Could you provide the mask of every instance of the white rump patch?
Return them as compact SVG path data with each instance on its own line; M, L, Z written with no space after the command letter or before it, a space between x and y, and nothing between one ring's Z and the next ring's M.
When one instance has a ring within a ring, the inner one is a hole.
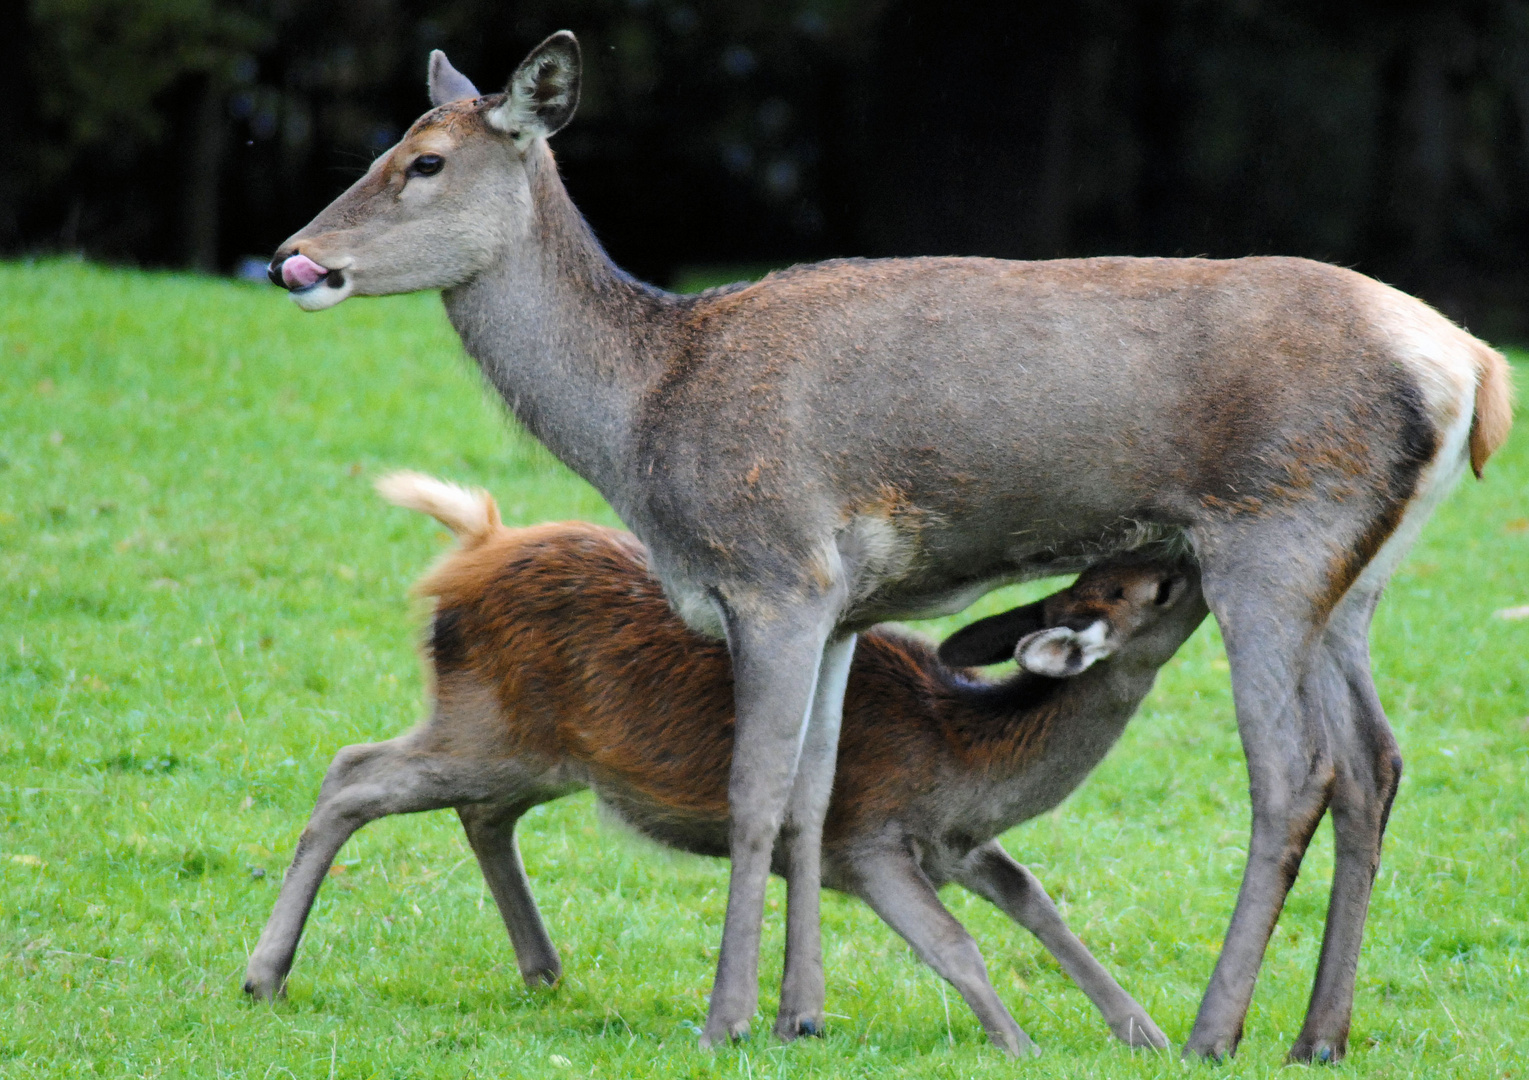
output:
M1414 377L1423 396L1426 413L1440 433L1450 432L1463 416L1468 421L1473 416L1477 378L1476 343L1470 335L1423 302L1371 279L1361 279L1369 295L1363 298L1376 327L1388 335L1394 355Z
M1373 595L1382 590L1422 530L1430 515L1463 475L1469 460L1468 442L1474 416L1477 371L1474 339L1425 303L1371 279L1360 278L1369 292L1370 310L1376 326L1387 332L1396 357L1416 379L1428 418L1434 425L1440 443L1432 460L1420 471L1413 496L1397 528L1367 565L1350 591L1359 595Z

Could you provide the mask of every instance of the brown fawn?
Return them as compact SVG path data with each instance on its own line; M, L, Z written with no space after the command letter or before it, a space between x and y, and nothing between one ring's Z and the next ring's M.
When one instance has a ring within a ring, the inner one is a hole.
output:
M663 845L711 857L729 853L728 777L734 729L732 674L726 644L694 633L674 614L646 567L646 552L631 534L579 522L506 529L491 497L409 472L379 482L389 501L431 514L455 531L461 543L418 587L437 599L428 648L433 671L434 708L422 727L389 742L348 746L337 754L249 967L245 989L259 998L280 993L318 886L343 842L364 823L391 814L456 807L513 942L519 968L528 983L557 982L561 962L538 913L514 839L515 821L533 806L588 787L628 825ZM1193 565L1123 555L1085 571L1075 584L1041 601L970 624L936 651L921 639L881 626L863 635L848 678L835 782L823 836L823 884L861 898L966 999L994 1043L1014 1055L1035 1047L997 997L973 939L937 899L936 888L953 880L987 899L1035 934L1096 1005L1117 1037L1134 1046L1166 1047L1164 1034L1068 929L1037 879L998 845L997 834L1060 803L1107 753L1168 660L1207 614ZM1004 681L984 681L965 668L1017 657L1021 670ZM781 840L774 851L774 872L788 873Z

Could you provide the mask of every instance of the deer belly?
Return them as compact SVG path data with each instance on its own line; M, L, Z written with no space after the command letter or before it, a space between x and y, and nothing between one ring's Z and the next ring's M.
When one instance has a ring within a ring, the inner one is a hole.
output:
M935 618L959 612L992 590L1014 583L1079 572L1106 557L1133 551L1149 551L1165 559L1176 558L1189 549L1188 537L1181 527L1123 516L1107 520L1083 517L1067 528L994 530L998 542L979 546L966 537L923 536L910 570L900 576L862 584L846 622L859 627L891 619Z
M705 807L658 800L638 791L614 785L597 783L590 785L595 791L604 818L664 847L700 856L724 857L729 854L730 817L724 812L718 813Z

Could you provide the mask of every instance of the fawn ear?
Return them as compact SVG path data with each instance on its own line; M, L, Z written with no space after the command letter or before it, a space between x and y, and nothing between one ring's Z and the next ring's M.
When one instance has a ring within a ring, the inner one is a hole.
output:
M950 636L937 648L940 662L953 667L973 667L999 663L1014 658L1017 645L1022 638L1044 627L1044 600L973 622Z
M522 150L535 139L550 137L569 122L578 104L581 78L581 54L577 39L567 30L554 33L534 49L518 67L507 84L504 101L484 115L491 127L509 135Z
M1019 642L1015 655L1021 667L1033 673L1054 678L1064 678L1077 675L1115 651L1115 645L1109 638L1109 623L1100 618L1081 631L1062 626L1041 630L1029 635Z
M481 96L471 81L454 68L442 50L434 50L430 53L427 83L430 101L433 107L456 101Z

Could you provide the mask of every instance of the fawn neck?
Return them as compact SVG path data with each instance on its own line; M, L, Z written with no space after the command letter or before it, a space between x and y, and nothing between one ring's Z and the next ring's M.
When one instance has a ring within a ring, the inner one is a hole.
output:
M1065 679L1053 679L1025 672L988 687L963 689L961 705L952 719L959 729L957 736L971 758L984 763L989 776L999 781L1021 777L1042 760L1051 771L1057 759L1076 758L1079 765L1090 769L1116 739L1151 686L1155 669L1141 670L1116 656L1080 675Z
M623 514L623 478L628 471L638 410L645 390L662 374L685 301L628 276L610 260L565 192L551 154L544 145L534 149L528 162L531 204L526 233L505 243L496 266L442 295L448 315L468 351L520 422L563 462L594 485Z

